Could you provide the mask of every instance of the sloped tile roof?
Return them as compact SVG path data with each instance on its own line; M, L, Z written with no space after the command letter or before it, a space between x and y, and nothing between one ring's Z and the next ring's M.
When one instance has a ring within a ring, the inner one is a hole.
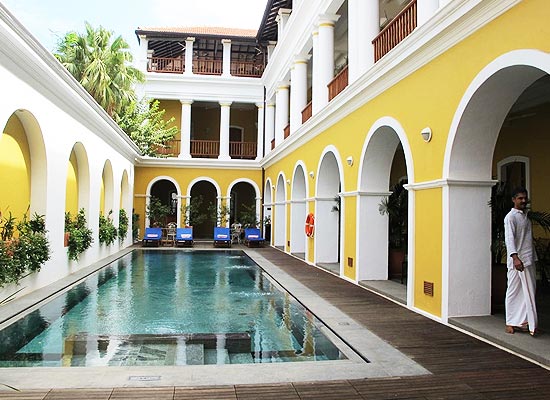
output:
M135 32L147 32L170 33L184 34L217 36L248 37L255 38L257 34L257 30L219 27L139 27Z

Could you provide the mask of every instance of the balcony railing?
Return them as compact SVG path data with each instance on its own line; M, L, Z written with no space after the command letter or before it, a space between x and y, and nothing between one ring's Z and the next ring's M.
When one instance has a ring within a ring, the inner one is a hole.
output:
M152 57L148 59L147 67L149 72L170 73L183 73L185 69L185 63L183 57L172 58Z
M230 145L229 152L231 158L240 159L255 159L257 152L257 142L230 142L229 145Z
M284 128L283 133L284 131L284 139L288 138L290 135L290 124L289 124Z
M221 60L197 59L193 59L193 71L195 74L214 75L221 75L223 70L223 61Z
M157 151L156 149L157 154L164 156L170 156L175 157L179 156L180 150L180 140L171 140L166 142L165 147L157 147Z
M230 71L231 69L231 75L235 76L250 77L261 77L264 69L264 66L260 64L254 62L232 61Z
M302 124L306 122L312 115L312 102L310 101L302 111L301 113L302 115Z
M272 151L275 147L275 139L272 139L271 142L271 149Z
M345 66L333 79L328 85L328 100L330 101L340 93L348 84L348 66Z
M217 158L219 154L219 141L211 140L190 140L190 153L192 157L201 158Z
M397 45L415 29L417 25L417 0L412 0L380 33L372 42L374 46L374 57L376 62Z

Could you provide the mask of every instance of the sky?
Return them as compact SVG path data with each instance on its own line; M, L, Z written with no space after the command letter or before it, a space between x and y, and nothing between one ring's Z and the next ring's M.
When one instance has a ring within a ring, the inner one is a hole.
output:
M3 5L50 51L54 50L59 39L68 31L84 32L84 21L90 22L95 28L100 25L118 35L122 35L131 46L133 54L137 54L138 44L135 31L138 27L197 26L217 26L247 29L258 29L268 0L103 0L0 0Z

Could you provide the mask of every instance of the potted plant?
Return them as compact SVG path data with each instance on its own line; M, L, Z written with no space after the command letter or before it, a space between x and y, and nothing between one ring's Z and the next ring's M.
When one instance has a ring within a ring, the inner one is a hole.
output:
M408 195L407 191L404 187L405 181L401 181L393 186L391 194L382 200L379 206L379 211L381 215L388 215L388 241L389 245L388 260L388 270L389 278L402 278L403 268L403 264L406 260L407 242L408 202Z
M210 203L207 209L210 220L213 221L214 225L218 227L225 227L229 219L230 209L225 203L221 203L217 208L216 205L212 203Z
M149 219L149 225L152 227L161 227L165 225L167 216L171 210L170 205L166 205L162 203L160 199L154 196L151 196L150 201L146 209L146 215Z
M255 228L259 226L259 222L256 218L256 209L255 205L250 205L242 204L242 211L240 212L238 222L242 224L243 228Z
M100 244L104 244L108 246L114 243L116 239L117 235L117 230L113 223L111 218L112 211L111 209L106 217L100 214L99 219L99 240Z
M207 215L202 211L202 205L203 199L200 195L191 198L188 204L182 205L181 210L184 225L187 227L191 227L193 225L198 225L202 223L207 219Z
M264 236L266 240L267 243L270 243L271 239L271 217L270 215L266 215L263 220L264 230Z
M79 255L91 246L93 242L92 230L87 227L87 223L85 215L85 211L82 207L73 220L69 211L65 213L65 230L68 234L68 241L67 252L70 260L78 261Z
M119 211L119 226L117 231L120 243L121 242L123 242L127 235L129 226L129 220L128 216L126 212L122 207Z

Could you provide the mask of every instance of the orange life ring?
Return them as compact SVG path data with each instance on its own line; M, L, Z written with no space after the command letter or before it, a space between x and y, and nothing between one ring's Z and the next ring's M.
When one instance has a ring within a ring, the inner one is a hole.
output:
M314 224L315 220L314 215L313 213L309 213L306 218L305 225L305 233L307 237L313 237L314 231Z

